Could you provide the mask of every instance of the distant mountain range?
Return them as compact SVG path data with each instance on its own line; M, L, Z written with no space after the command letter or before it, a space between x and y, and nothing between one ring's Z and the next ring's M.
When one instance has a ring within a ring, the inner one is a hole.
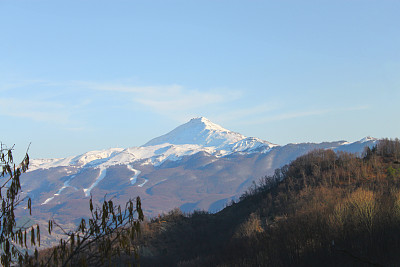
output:
M30 168L21 180L23 192L32 198L33 214L39 219L58 218L64 222L74 223L81 217L87 215L88 207L88 199L91 194L94 200L102 200L106 194L121 203L132 197L141 196L145 213L149 216L154 216L177 207L185 211L200 209L215 211L219 210L231 199L240 196L253 182L266 175L272 174L275 169L314 149L328 149L356 153L362 152L366 146L373 146L378 139L368 137L356 142L337 141L333 142L289 144L281 146L253 137L247 137L235 132L230 131L214 123L203 117L195 118L166 134L151 140L141 147L119 148L88 152L78 156L58 159L35 159L31 161Z
M78 156L59 159L41 159L33 160L30 166L30 170L43 169L66 166L93 167L108 167L118 165L129 165L129 163L140 161L157 166L168 160L175 161L182 159L182 157L192 155L201 152L205 152L216 157L226 156L237 152L248 153L260 152L264 153L277 146L261 139L250 137L246 137L238 133L227 130L203 117L195 118L164 135L151 140L141 147L133 147L125 149L115 148L99 151L91 151Z

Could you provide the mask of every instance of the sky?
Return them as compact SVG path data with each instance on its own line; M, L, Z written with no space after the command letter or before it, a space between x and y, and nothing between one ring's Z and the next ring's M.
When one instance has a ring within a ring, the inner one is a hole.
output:
M210 0L146 0L139 1L105 0L0 0L0 141L8 146L15 144L15 155L23 155L30 142L29 155L34 158L64 157L107 148L140 146L153 138L166 133L194 117L203 116L230 130L279 144L344 140L355 141L367 136L392 138L400 136L400 0L354 0L316 1Z

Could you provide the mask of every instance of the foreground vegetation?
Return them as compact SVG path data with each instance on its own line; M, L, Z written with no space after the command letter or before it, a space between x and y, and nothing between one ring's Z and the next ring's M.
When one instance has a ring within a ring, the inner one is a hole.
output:
M91 197L89 204L90 216L87 220L83 218L80 224L76 230L65 230L53 220L49 220L47 232L51 234L55 226L64 233L64 238L60 240L60 245L39 252L40 242L40 229L38 223L29 227L29 221L19 225L23 218L19 221L15 214L18 207L27 201L27 209L32 216L31 199L22 195L20 176L29 169L29 157L27 152L21 164L15 164L12 153L13 147L9 148L0 142L0 199L1 203L0 220L0 266L7 266L62 266L94 266L110 264L122 253L128 256L132 254L134 259L128 257L124 265L136 265L138 256L136 242L137 236L140 232L140 224L144 217L141 207L141 202L139 196L135 200L129 199L124 207L114 204L112 200L104 198L102 206L94 206ZM28 254L33 251L32 255Z
M25 261L29 260L28 250L28 246L34 248L37 256L36 242L40 246L40 229L38 225L31 226L21 225L17 226L17 219L15 213L17 207L26 204L25 208L31 213L31 199L27 197L21 197L22 190L20 180L20 176L28 169L29 161L29 157L27 153L21 163L15 164L12 153L14 147L8 147L0 142L0 200L1 204L0 219L0 262L1 266L9 266L15 262L19 262L21 264Z
M76 232L66 232L66 238L57 247L39 252L32 258L19 259L29 265L60 266L98 266L107 265L126 266L137 262L140 255L140 266L345 266L397 266L400 261L400 161L400 140L383 139L374 148L367 148L362 156L345 153L336 153L331 150L317 150L300 157L278 170L271 176L265 177L243 194L239 201L230 203L226 208L215 214L199 211L185 215L178 209L144 223L139 200L129 202L124 210L106 199L101 207L94 207L90 203L91 220L83 221ZM54 223L50 222L48 231L52 230ZM12 263L12 255L7 258ZM132 217L137 211L138 217Z
M177 209L142 226L141 266L148 266L340 266L396 266L400 261L400 173L400 140L384 140L380 141L373 149L367 148L361 157L346 153L336 153L330 150L318 150L300 157L291 163L275 171L273 176L266 177L246 192L237 203L232 202L228 207L216 214L201 212L185 215Z

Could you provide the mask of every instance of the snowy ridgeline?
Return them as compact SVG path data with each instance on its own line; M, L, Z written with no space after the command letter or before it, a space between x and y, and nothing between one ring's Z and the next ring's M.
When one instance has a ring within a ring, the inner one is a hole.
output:
M234 153L254 153L258 152L265 153L277 145L268 142L255 137L246 137L240 134L225 129L218 125L211 122L205 118L201 117L192 120L178 127L169 133L160 137L155 138L144 145L140 147L133 147L125 149L119 148L114 148L98 151L91 151L78 156L58 159L35 159L31 161L30 171L41 169L47 169L55 167L69 166L86 167L94 167L105 168L116 165L126 165L136 161L140 161L157 166L168 160L175 161L187 156L202 152L219 157L225 156Z
M93 189L112 180L114 184L109 189L122 191L127 188L136 188L145 194L153 197L153 188L165 186L169 174L165 177L150 174L160 168L165 168L161 164L167 161L177 162L187 156L191 161L191 156L201 152L200 157L209 163L221 161L221 166L214 165L216 171L224 165L225 157L231 155L230 159L239 158L255 157L259 155L267 160L254 162L264 165L260 168L260 172L252 176L263 175L269 170L288 163L296 157L314 149L332 149L336 151L340 150L358 153L366 146L371 146L376 143L377 139L369 137L353 143L344 141L328 142L317 144L312 143L290 144L283 146L279 146L257 138L244 136L238 133L232 132L217 125L204 118L196 118L178 127L165 135L155 138L142 146L123 149L118 147L99 151L91 151L78 156L59 159L35 159L31 161L29 172L42 169L43 173L37 174L42 176L53 172L52 168L63 167L53 170L60 173L63 180L55 187L51 191L32 188L32 190L49 192L40 201L41 205L59 203L63 196L75 194L75 197L88 197L93 193ZM246 171L247 165L240 169L237 179L248 179L251 170ZM125 180L123 188L114 188L116 178ZM219 201L232 196L241 188L234 188L228 195L221 195ZM197 176L192 173L187 173L183 176L188 183L191 178ZM115 170L122 171L122 175L115 176ZM208 170L202 170L202 178ZM233 165L239 165L242 163L238 162ZM169 184L172 188L177 185ZM241 181L238 185L239 186L245 181ZM197 203L198 199L191 201ZM253 170L259 170L256 166ZM225 189L219 189L222 193ZM230 172L229 167L226 172Z
M221 157L236 153L267 153L273 148L279 146L255 137L247 137L235 132L230 131L214 123L203 117L193 119L164 135L151 140L141 147L121 148L114 148L98 151L91 151L78 156L56 159L32 159L29 171L33 171L39 169L67 166L105 168L117 165L128 165L131 163L140 161L142 163L157 166L161 164L167 160L174 161L180 160L183 156L189 156L199 152L203 152L217 157ZM351 143L344 141L339 142L337 146L361 145L366 142L374 142L378 139L367 137L357 142Z

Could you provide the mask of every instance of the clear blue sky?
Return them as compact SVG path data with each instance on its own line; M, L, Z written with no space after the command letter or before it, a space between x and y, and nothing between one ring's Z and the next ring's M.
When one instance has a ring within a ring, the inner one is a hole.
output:
M376 137L400 137L400 1L393 0L277 1L247 0L170 0L114 1L84 0L76 1L0 0L0 142L17 145L17 151L23 151L31 141L31 157L62 157L79 154L91 150L142 145L150 139L165 133L193 117L204 116L228 129L283 145L292 142L315 142L339 140L355 141L368 135Z

